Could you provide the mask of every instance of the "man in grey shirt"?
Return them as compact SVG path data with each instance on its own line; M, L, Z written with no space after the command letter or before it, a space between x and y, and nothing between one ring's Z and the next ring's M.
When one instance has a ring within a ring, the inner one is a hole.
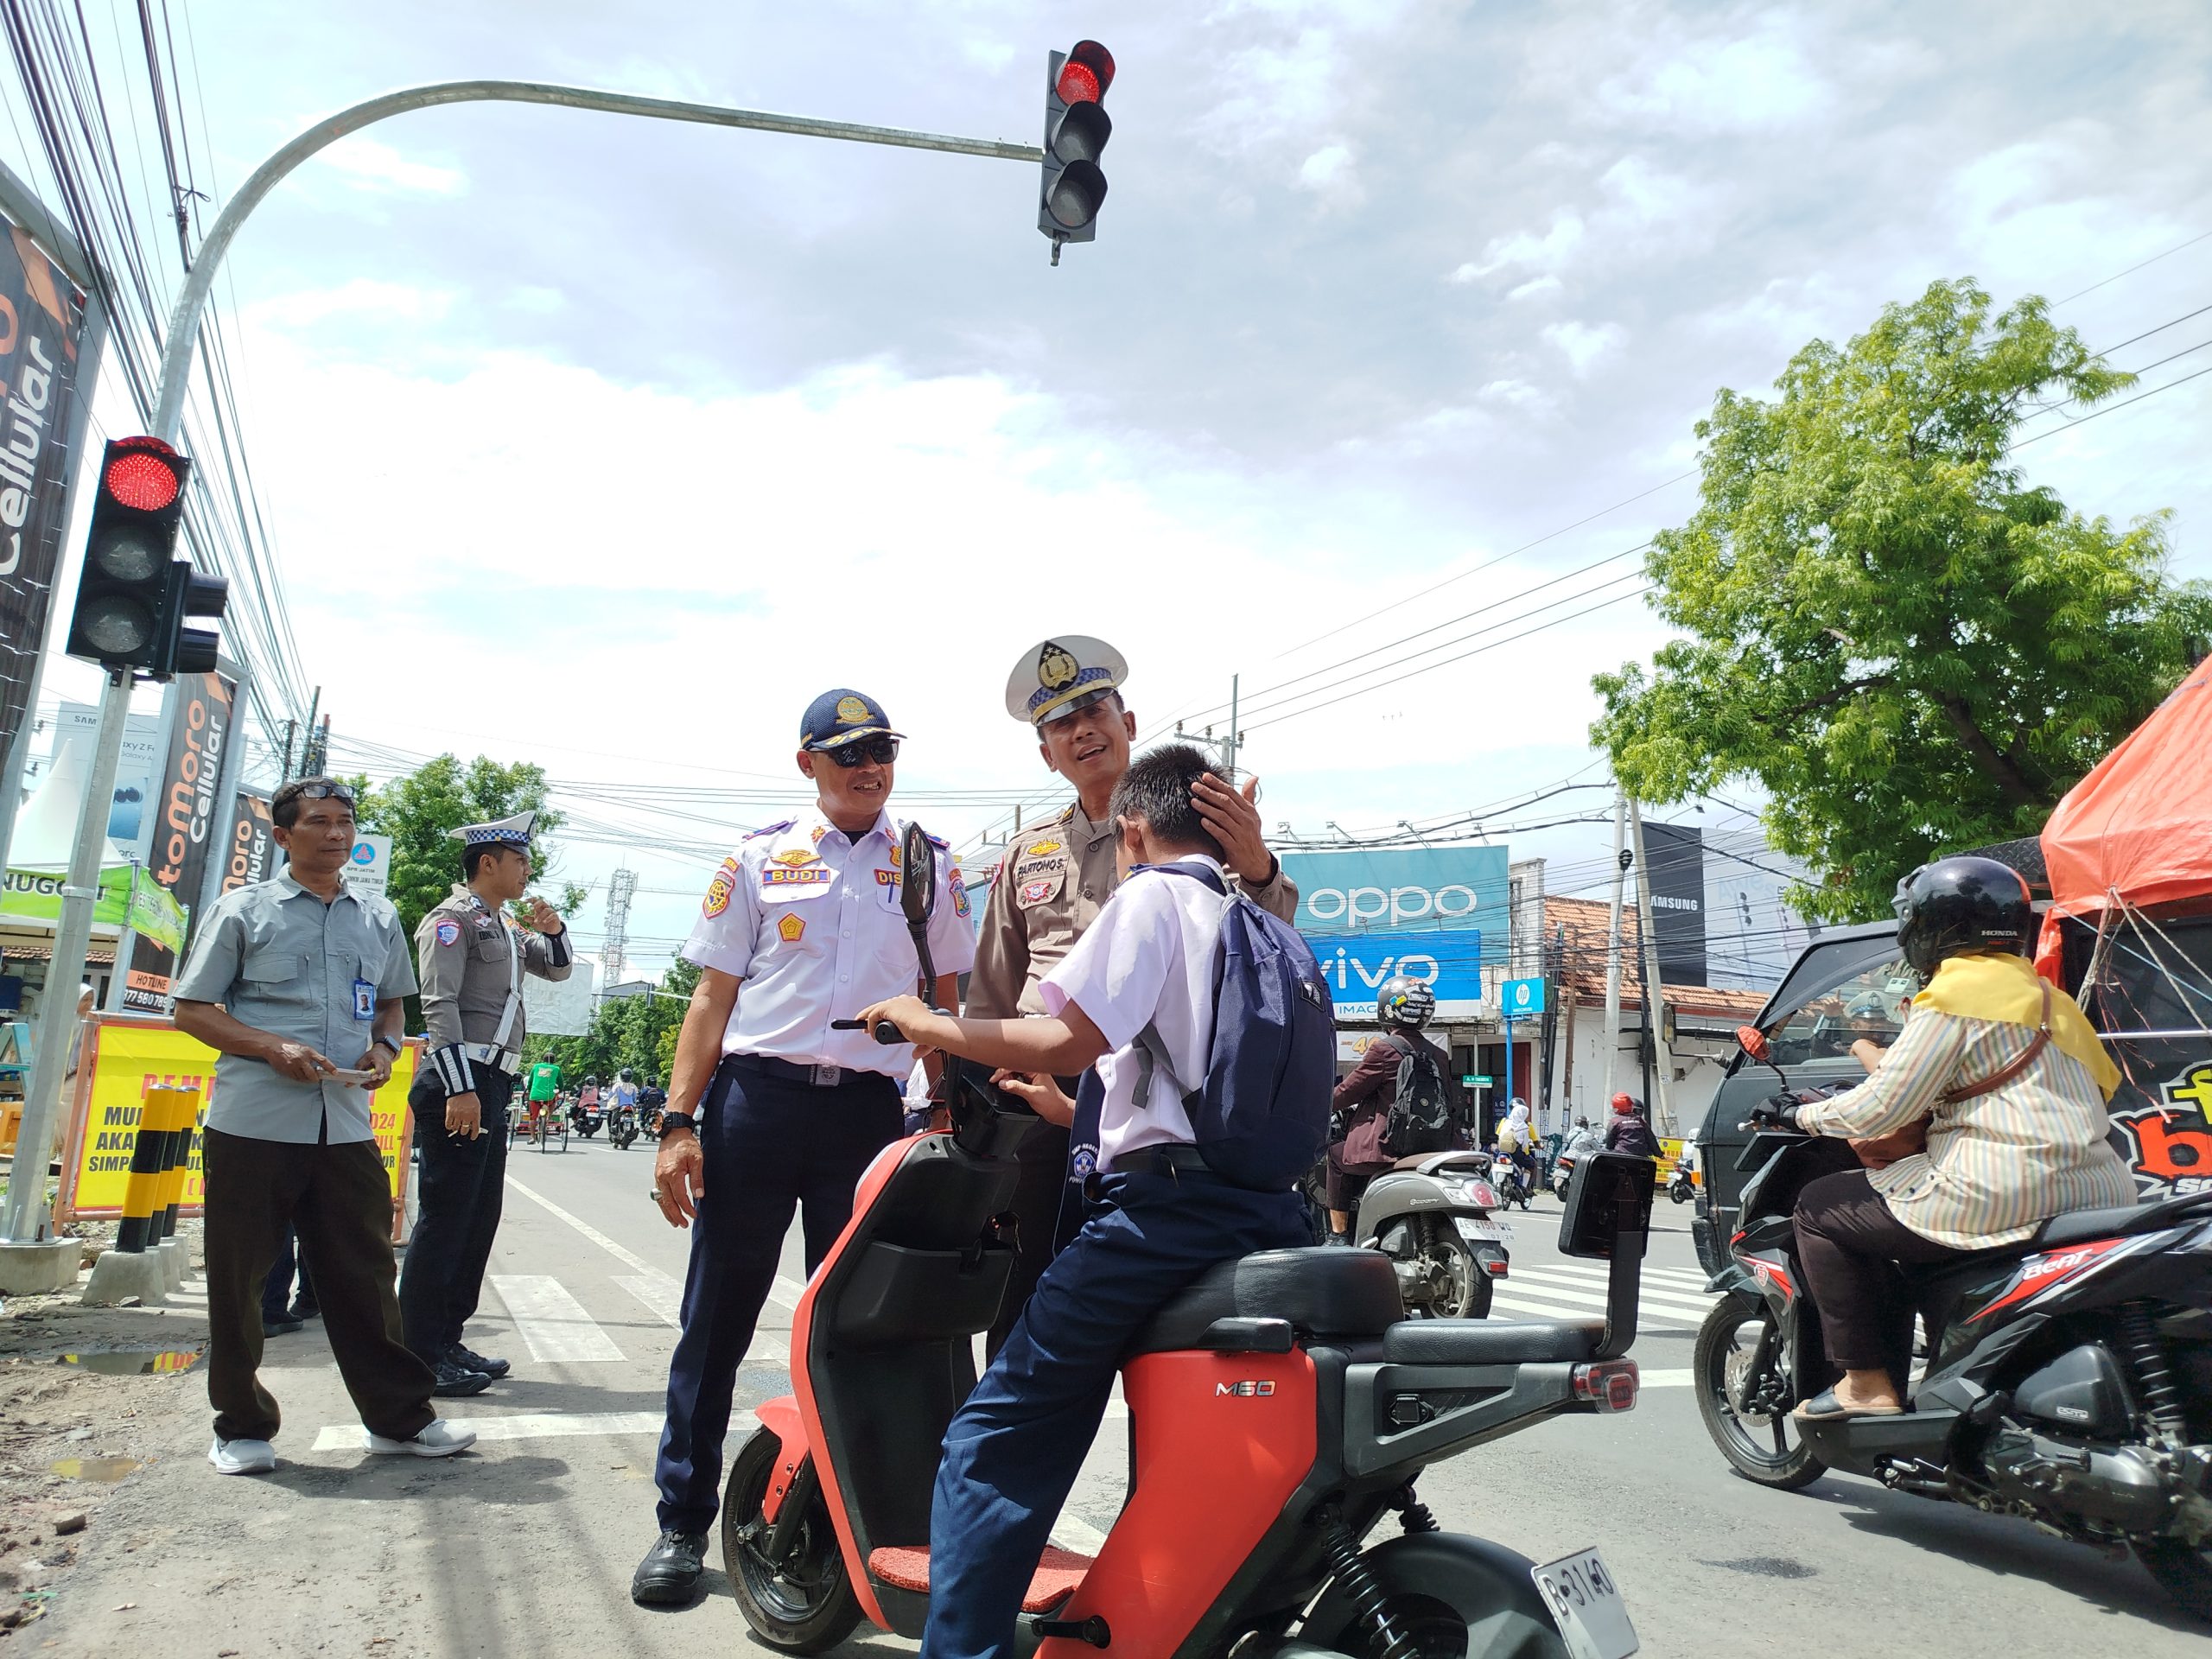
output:
M326 778L287 782L271 801L275 839L290 859L285 873L226 894L205 916L176 991L175 1026L219 1052L203 1142L209 1395L217 1413L209 1460L223 1474L271 1470L279 1408L257 1378L263 1343L258 1295L288 1224L315 1262L316 1287L334 1357L365 1427L368 1451L439 1458L467 1448L475 1433L440 1421L429 1405L433 1375L401 1342L391 1233L391 1185L372 1133L368 1102L400 1051L404 996L416 989L406 939L390 903L350 892L340 877L356 839L353 791Z

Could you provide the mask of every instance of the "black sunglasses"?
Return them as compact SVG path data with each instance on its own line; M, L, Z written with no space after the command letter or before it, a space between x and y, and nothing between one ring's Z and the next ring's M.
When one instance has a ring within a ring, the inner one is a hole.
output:
M896 760L899 747L899 740L887 735L878 735L874 737L857 739L825 751L841 768L853 769L868 761L880 765L890 765Z
M356 804L356 792L349 786L340 784L313 784L299 787L293 793L292 798L306 800L334 799L349 805Z

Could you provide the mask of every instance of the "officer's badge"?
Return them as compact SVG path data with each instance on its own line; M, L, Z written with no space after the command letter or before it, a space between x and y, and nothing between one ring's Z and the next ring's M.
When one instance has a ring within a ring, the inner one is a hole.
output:
M479 936L488 936L493 931L494 925L493 918L487 914L477 916L474 919L474 928Z
M857 722L869 720L870 715L867 703L857 696L849 696L840 699L836 709L836 718L842 722Z
M826 826L818 824L810 830L810 838L813 843L818 845L826 834Z
M702 914L709 918L719 916L727 910L741 872L736 858L726 858L711 880L702 906Z
M1085 1179L1096 1171L1097 1158L1096 1148L1086 1145L1075 1150L1071 1160L1071 1169L1073 1179L1078 1181Z
M1041 903L1053 895L1058 889L1060 883L1057 878L1047 877L1027 881L1020 887L1018 893L1018 903L1024 907L1030 907Z
M437 945L449 947L457 944L461 937L459 923L451 919L441 919L435 924L435 935Z
M891 866L895 869L901 867L903 855L901 848L894 844L890 850L889 859Z
M1042 857L1063 851L1064 843L1055 840L1046 840L1029 845L1026 850L1025 857Z
M819 855L810 850L803 849L789 849L772 855L772 862L795 868L818 861Z
M796 914L786 912L779 919L778 925L779 936L786 943L797 943L803 938L805 924L804 918Z
M1074 683L1080 671L1079 664L1071 654L1056 642L1046 641L1039 650L1037 670L1039 684L1049 690L1058 691Z

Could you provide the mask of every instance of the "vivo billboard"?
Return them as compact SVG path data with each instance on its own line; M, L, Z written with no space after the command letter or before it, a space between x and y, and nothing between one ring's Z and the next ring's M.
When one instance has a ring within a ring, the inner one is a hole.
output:
M1286 853L1281 855L1286 871L1300 889L1294 923L1312 944L1327 973L1344 1014L1356 1018L1371 1014L1371 991L1393 973L1404 972L1432 984L1440 1004L1479 1002L1483 937L1502 942L1509 938L1509 851L1502 846L1472 846Z

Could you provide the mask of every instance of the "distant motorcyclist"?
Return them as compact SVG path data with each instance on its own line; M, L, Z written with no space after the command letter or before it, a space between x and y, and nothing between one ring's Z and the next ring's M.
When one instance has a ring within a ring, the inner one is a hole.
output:
M658 1135L660 1116L667 1103L667 1092L660 1086L657 1077L649 1073L639 1092L638 1103L641 1123L648 1132Z
M1401 974L1385 982L1377 995L1376 1014L1382 1032L1368 1044L1357 1066L1335 1087L1332 1096L1332 1142L1326 1151L1325 1199L1329 1211L1332 1243L1348 1243L1354 1211L1371 1179L1393 1166L1395 1155L1384 1146L1391 1107L1396 1102L1400 1073L1408 1057L1435 1065L1440 1078L1447 1075L1448 1055L1420 1033L1435 1011L1435 998L1429 984Z
M2043 1221L2072 1210L2129 1205L2137 1196L2126 1164L2107 1143L2107 1102L2120 1079L2095 1032L2072 998L2040 978L2027 957L2036 923L2025 880L2011 868L1986 858L1954 856L1920 868L1898 884L1899 948L1924 983L1906 1026L1863 1084L1830 1099L1802 1103L1785 1096L1759 1109L1765 1119L1808 1132L1854 1139L1866 1167L1829 1174L1806 1184L1794 1211L1798 1247L1831 1360L1846 1372L1836 1387L1802 1404L1796 1414L1813 1420L1897 1414L1913 1308L1898 1293L1897 1264L1932 1264L2027 1240Z
M635 1109L639 1103L640 1091L633 1069L626 1066L620 1069L617 1077L607 1091L607 1103L609 1109L626 1107Z
M1536 1143L1527 1103L1516 1096L1512 1100L1507 1117L1500 1123L1496 1144L1499 1154L1522 1172L1526 1186L1533 1192L1537 1179Z
M1605 1139L1586 1117L1577 1116L1573 1129L1562 1149L1562 1156L1580 1159L1605 1149Z
M1643 1103L1624 1091L1612 1096L1611 1116L1604 1135L1603 1149L1656 1160L1662 1155L1662 1150L1649 1124Z

